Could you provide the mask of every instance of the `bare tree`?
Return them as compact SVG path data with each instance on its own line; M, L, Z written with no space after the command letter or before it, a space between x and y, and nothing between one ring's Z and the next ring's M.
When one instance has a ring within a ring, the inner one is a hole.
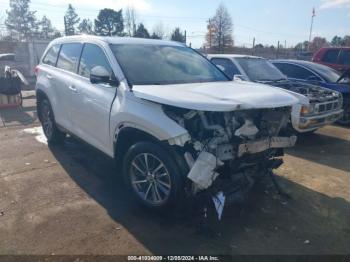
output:
M219 52L223 52L226 47L233 47L233 25L231 16L228 11L226 7L222 4L220 4L216 11L215 16L208 21L208 31L206 37L207 46L210 48L216 48Z
M125 11L125 28L127 35L131 37L135 35L136 31L136 13L134 7L127 7Z

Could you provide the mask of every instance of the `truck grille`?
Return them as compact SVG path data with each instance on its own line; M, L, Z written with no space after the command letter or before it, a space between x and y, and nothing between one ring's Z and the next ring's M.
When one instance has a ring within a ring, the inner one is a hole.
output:
M339 101L330 101L332 102L318 103L316 106L318 113L324 113L332 111L339 109L340 105L339 106Z

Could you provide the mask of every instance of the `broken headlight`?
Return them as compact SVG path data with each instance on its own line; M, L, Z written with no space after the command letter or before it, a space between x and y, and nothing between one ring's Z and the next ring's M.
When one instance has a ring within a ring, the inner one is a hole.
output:
M309 115L315 113L315 105L313 104L311 104L307 106L303 105L301 108L301 112L300 112L302 116Z

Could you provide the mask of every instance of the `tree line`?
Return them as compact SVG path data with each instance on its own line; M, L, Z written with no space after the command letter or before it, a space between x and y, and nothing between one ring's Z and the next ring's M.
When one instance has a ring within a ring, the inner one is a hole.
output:
M137 23L137 18L135 10L131 8L116 10L109 8L100 9L96 18L92 21L86 18L81 19L72 4L69 4L63 18L64 22L64 32L61 32L55 28L49 18L44 15L40 20L36 16L36 11L30 11L30 0L10 0L10 8L6 12L5 26L10 33L10 39L24 40L39 39L50 40L62 36L62 34L69 36L79 34L88 34L102 36L123 36L158 39L163 39L167 38L163 25L160 23L155 26L151 34L143 23ZM169 37L172 41L186 42L186 32L177 27L171 33Z

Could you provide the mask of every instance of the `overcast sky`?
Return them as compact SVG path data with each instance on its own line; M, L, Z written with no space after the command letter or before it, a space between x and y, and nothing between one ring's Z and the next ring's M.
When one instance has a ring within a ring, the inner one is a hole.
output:
M309 38L310 21L313 7L315 7L316 13L313 36L322 36L330 40L335 35L350 35L350 0L233 0L224 0L220 1L212 0L106 0L32 0L31 9L37 11L37 16L47 15L51 20L54 26L59 30L63 30L63 16L66 10L68 3L72 3L80 17L94 19L97 15L99 10L106 7L116 9L132 6L137 10L138 22L143 22L150 32L156 23L161 22L168 31L179 25L182 30L187 30L188 42L191 42L193 47L200 47L204 41L207 20L214 15L217 7L221 2L227 7L232 17L234 25L234 38L237 45L251 45L254 37L256 38L256 43L271 44L277 45L277 41L286 42L288 47ZM5 10L9 7L9 0L0 0L0 23L4 21Z

